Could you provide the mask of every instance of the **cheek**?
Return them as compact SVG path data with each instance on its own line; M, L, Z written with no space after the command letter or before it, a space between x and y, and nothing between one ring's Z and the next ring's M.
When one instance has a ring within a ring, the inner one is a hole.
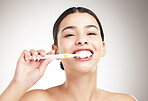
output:
M100 57L101 55L102 45L102 41L98 38L93 38L95 39L91 40L92 45L95 50L97 56Z
M91 38L90 41L93 45L96 50L100 49L102 44L101 39L97 37L93 37L95 38Z
M96 40L98 41L94 41L96 42L94 43L97 49L100 50L101 50L101 41L100 40Z
M59 49L60 53L68 53L70 51L72 46L73 46L75 41L73 39L69 40L71 39L63 39L61 38L58 44L59 44Z

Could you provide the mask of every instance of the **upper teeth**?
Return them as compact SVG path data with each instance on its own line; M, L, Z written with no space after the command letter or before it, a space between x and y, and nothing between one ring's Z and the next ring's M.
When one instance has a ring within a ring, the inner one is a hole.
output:
M84 58L89 57L93 54L89 51L79 51L74 54L78 54L80 55L75 57L77 58Z

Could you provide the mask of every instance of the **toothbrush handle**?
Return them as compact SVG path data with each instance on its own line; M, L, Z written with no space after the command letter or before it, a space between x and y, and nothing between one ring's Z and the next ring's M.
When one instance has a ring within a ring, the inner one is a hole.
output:
M63 54L60 54L56 55L45 55L45 57L43 57L40 55L39 54L37 58L40 59L53 58L64 58Z
M42 57L40 54L39 56L38 54L37 59L41 59L52 58L60 58L60 56L56 55L45 55L45 57ZM29 59L32 59L32 57L31 55Z
M40 59L53 58L68 58L76 56L75 54L59 54L55 55L45 55L45 57L43 57L40 55L38 55L37 59L39 59L40 61ZM32 59L32 57L31 55L29 59Z

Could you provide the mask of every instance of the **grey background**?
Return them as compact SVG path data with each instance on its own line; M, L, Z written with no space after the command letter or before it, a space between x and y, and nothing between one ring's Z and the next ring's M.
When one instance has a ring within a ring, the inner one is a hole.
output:
M80 0L17 0L0 0L0 66L0 92L1 94L8 85L13 77L15 70L17 60L21 53L25 49L29 50L32 49L44 49L47 51L51 50L51 46L53 42L52 37L52 28L55 21L60 14L65 10L70 7L75 6L81 6L86 7L94 11L101 21L104 30L105 36L106 48L107 52L106 56L102 58L98 65L98 88L114 92L125 93L130 94L136 97L140 101L147 101L148 87L147 89L148 82L147 75L148 69L148 53L147 55L148 49L148 11L148 0ZM38 88L43 89L61 84L65 81L64 71L60 70L59 61L54 61L50 63L44 76L29 90Z

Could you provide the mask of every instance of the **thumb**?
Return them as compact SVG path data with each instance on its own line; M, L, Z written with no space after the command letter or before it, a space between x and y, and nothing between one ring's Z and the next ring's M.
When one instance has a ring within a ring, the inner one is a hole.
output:
M44 73L45 70L47 66L50 62L54 60L54 58L49 58L44 60L43 60L42 64L40 66L40 68L39 68L42 73ZM49 52L48 51L47 55L54 55L55 51L53 50Z

